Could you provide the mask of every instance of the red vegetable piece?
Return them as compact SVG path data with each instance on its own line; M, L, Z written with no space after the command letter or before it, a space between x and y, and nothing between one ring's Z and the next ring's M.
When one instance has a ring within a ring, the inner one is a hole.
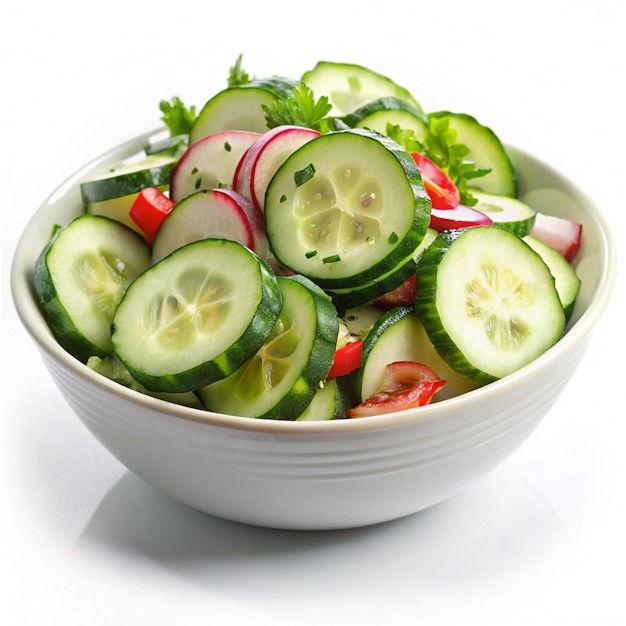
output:
M415 288L415 275L413 274L399 286L395 289L377 298L373 302L373 304L379 307L388 310L400 306L408 306L412 305L416 295Z
M468 206L460 204L452 209L439 209L433 208L431 214L430 227L439 232L446 230L472 227L477 226L489 226L493 224L492 219L485 214L478 210Z
M336 350L333 362L326 379L330 379L346 375L361 366L362 358L362 340L358 340L347 344Z
M542 241L560 253L570 262L574 259L581 245L583 225L579 223L563 218L537 213L531 235Z
M426 156L420 153L414 152L412 156L421 174L424 186L430 198L432 206L439 209L451 209L456 207L460 202L460 194L455 184L442 169Z
M424 364L412 361L397 361L387 365L384 378L383 389L360 404L348 410L347 415L351 418L373 416L423 406L431 402L433 396L447 381L439 377L431 368Z
M157 187L150 187L142 190L137 196L130 209L129 214L132 220L137 224L144 234L147 242L152 245L155 235L164 219L176 204Z

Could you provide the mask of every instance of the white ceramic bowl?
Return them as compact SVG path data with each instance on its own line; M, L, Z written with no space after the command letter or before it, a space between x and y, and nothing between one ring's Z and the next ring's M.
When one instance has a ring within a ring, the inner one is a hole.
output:
M47 368L68 403L89 430L126 467L163 492L191 506L217 516L251 524L288 529L337 529L378 523L414 513L450 497L503 461L528 437L555 402L582 359L595 326L608 301L616 274L616 251L608 227L598 209L580 190L556 171L528 154L510 148L519 176L521 196L541 211L583 222L584 240L575 264L583 285L565 338L533 363L508 377L467 394L414 410L376 417L328 422L299 422L260 420L222 415L171 404L129 390L98 375L66 353L51 336L39 310L32 285L32 267L56 223L64 223L82 210L78 182L105 164L114 163L139 151L153 133L147 133L117 148L83 168L53 192L31 219L17 246L12 267L12 293L19 316L40 351Z

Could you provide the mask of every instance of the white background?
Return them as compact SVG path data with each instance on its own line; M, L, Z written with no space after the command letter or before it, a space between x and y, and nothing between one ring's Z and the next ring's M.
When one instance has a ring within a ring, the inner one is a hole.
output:
M0 105L1 120L2 346L2 566L6 579L1 588L0 613L11 625L248 624L263 625L528 625L537 623L599 626L625 623L626 425L624 414L624 281L622 276L581 368L538 430L508 461L455 498L422 513L378 527L327 533L296 533L253 528L212 518L177 504L132 475L90 436L59 396L13 310L7 279L13 250L22 227L51 190L84 163L130 137L159 126L158 100L176 95L199 107L224 84L230 67L240 52L249 74L299 76L321 59L361 63L383 72L410 89L427 111L442 108L469 112L498 132L503 140L530 151L563 171L599 204L623 246L625 222L624 37L621 0L412 2L345 3L334 1L256 3L110 0L100 3L62 1L18 3L2 10Z

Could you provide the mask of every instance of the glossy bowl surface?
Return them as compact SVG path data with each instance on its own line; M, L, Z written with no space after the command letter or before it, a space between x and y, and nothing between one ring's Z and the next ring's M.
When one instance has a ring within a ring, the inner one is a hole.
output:
M85 166L56 189L35 213L17 244L11 271L12 296L20 319L40 351L45 364L65 399L90 432L127 468L163 492L203 512L245 523L284 529L336 529L362 526L395 519L418 511L449 498L499 464L524 442L550 409L582 359L597 322L609 301L616 274L616 248L604 218L592 201L560 173L531 155L509 147L519 176L520 197L543 212L582 222L584 242L574 264L583 284L566 334L558 344L522 370L480 389L415 410L368 418L327 422L296 422L252 419L217 414L167 403L129 390L93 372L61 349L49 332L38 307L32 284L32 269L55 224L63 224L82 210L78 183L96 171L139 152L157 131L136 137Z

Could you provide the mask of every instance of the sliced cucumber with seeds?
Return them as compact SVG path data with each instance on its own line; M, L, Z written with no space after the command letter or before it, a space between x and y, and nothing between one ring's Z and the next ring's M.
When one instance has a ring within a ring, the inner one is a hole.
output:
M287 97L296 85L296 81L281 77L272 77L265 79L258 79L237 87L229 87L216 94L207 101L196 118L190 132L189 140L191 144L211 134L227 130L237 130L257 132L263 132L268 130L263 106L271 106L277 99Z
M516 198L491 194L476 190L472 190L472 194L478 201L472 208L480 211L488 216L493 222L495 226L506 228L521 237L528 235L531 233L535 220L536 210L527 204Z
M503 143L493 130L479 122L476 118L468 114L448 111L438 111L428 114L431 119L444 119L457 134L456 142L464 145L470 150L467 159L475 163L478 168L491 168L490 172L484 176L478 177L469 181L470 186L492 194L514 197L517 197L517 176L511 159Z
M320 61L312 69L304 73L302 77L303 82L313 90L316 98L327 96L332 107L330 115L343 116L354 111L366 103L384 96L392 96L406 101L418 110L422 111L421 106L408 90L398 84L390 78L371 69L357 64Z
M398 144L380 133L364 129L353 129L325 134L313 139L291 154L279 168L268 186L265 201L265 226L272 250L279 262L293 271L310 277L324 288L337 289L366 283L386 275L407 261L422 241L430 222L430 202L417 167L410 154Z
M150 265L150 249L140 236L119 222L100 216L80 215L58 231L37 259L34 270L34 285L45 318L51 331L61 346L78 359L85 363L90 356L104 356L112 351L110 325L116 308L128 284Z
M338 305L343 308L353 308L369 303L397 288L406 280L416 273L416 263L424 249L434 240L438 233L433 228L428 228L425 235L420 244L407 261L402 263L385 275L363 284L341 289L327 289L328 293L332 296Z
M223 413L248 417L291 420L297 419L306 409L323 383L332 364L338 336L338 320L337 313L329 297L311 281L300 275L277 278L283 298L283 308L266 342L250 359L231 376L197 391L198 397L207 409Z
M181 393L197 389L231 374L258 350L269 334L280 311L282 299L276 278L263 261L241 244L224 239L204 239L181 247L137 277L129 287L119 304L112 322L112 342L115 353L136 380L149 390Z
M138 193L144 188L168 186L170 182L170 178L177 159L177 155L167 152L160 152L156 154L146 155L141 159L120 164L98 177L81 183L80 187L83 203L88 204L97 203Z
M342 120L351 128L369 128L387 135L388 124L396 125L405 130L412 130L419 141L427 135L429 128L428 118L422 111L406 101L392 96L386 96L366 103L353 112L345 116Z
M559 340L564 330L565 316L552 274L540 255L519 237L505 229L488 226L480 226L468 229L447 231L440 234L421 256L417 267L415 308L435 349L451 367L476 384L486 384L510 374L531 362Z
M555 285L563 306L565 312L566 320L570 318L580 289L581 281L574 268L565 258L565 257L550 246L542 241L531 235L524 236L524 241L534 249L542 258L549 268L555 279Z

